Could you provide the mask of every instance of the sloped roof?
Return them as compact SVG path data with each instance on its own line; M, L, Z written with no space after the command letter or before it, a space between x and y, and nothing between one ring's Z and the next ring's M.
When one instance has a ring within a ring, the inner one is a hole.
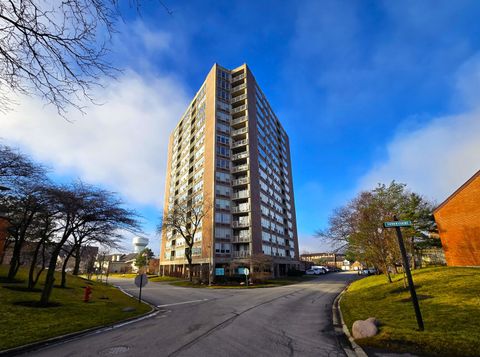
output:
M478 177L480 177L480 170L479 170L469 179L461 186L455 191L445 200L439 205L435 209L433 213L435 214L438 210L439 210L451 200L459 193L463 190L469 185Z

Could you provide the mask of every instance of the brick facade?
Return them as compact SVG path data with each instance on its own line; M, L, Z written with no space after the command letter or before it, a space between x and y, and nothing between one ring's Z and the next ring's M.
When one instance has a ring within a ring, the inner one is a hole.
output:
M475 175L457 190L434 211L434 216L438 226L440 236L445 254L447 265L452 266L480 266L480 170Z

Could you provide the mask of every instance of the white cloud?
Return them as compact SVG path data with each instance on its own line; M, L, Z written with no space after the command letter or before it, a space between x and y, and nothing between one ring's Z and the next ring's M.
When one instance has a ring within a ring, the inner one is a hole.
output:
M359 189L370 189L380 182L387 183L393 180L405 183L414 191L435 200L440 203L480 169L480 101L480 55L476 54L465 61L456 72L456 80L452 97L452 102L456 105L460 104L464 106L463 112L453 115L435 118L423 127L410 130L405 127L397 132L395 137L387 146L387 158L376 163L359 181Z
M158 207L162 206L169 134L186 107L188 98L182 86L173 78L162 76L146 78L132 71L127 71L117 80L106 83L106 87L93 93L95 100L105 104L98 106L90 105L85 116L73 109L68 116L70 123L58 116L53 107L43 105L41 101L35 98L20 98L20 104L14 111L0 117L0 136L6 144L17 146L32 154L34 158L48 164L56 171L68 175L74 174L91 183L101 184L124 195L127 199L140 204L154 204Z
M480 108L463 114L434 119L427 125L422 128L410 132L404 131L397 134L393 141L388 144L388 156L385 161L377 162L369 172L360 179L359 189L370 189L380 182L387 183L393 180L405 183L414 191L436 200L440 203L476 172L480 169Z

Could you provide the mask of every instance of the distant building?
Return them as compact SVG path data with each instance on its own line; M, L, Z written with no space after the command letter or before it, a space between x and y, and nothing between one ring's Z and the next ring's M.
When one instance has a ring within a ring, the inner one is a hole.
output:
M123 254L119 253L117 254L105 255L99 254L95 263L95 268L100 270L104 273L108 272L111 273L130 273L135 272L139 269L135 266L135 261L138 254L137 253Z
M331 266L335 266L341 269L344 264L345 256L344 254L330 253L310 253L308 254L301 254L300 257L302 261Z
M434 210L434 216L438 226L440 236L445 254L447 265L452 266L480 266L480 170L466 182Z

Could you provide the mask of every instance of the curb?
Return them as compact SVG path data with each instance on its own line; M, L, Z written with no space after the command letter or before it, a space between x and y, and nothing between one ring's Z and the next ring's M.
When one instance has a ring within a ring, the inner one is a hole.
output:
M150 306L151 310L139 316L132 317L121 321L106 325L94 327L79 331L70 333L40 341L0 351L0 356L3 357L16 356L39 350L72 341L84 337L112 330L137 322L156 316L160 311L157 307L143 300L142 302ZM123 289L117 286L114 286L129 297L136 298Z
M340 306L340 302L344 294L347 290L350 284L349 283L335 299L333 303L332 310L332 320L335 332L337 337L344 337L348 341L350 345L346 343L340 343L345 352L348 357L368 357L365 351L355 341L351 335L347 326L344 321Z

